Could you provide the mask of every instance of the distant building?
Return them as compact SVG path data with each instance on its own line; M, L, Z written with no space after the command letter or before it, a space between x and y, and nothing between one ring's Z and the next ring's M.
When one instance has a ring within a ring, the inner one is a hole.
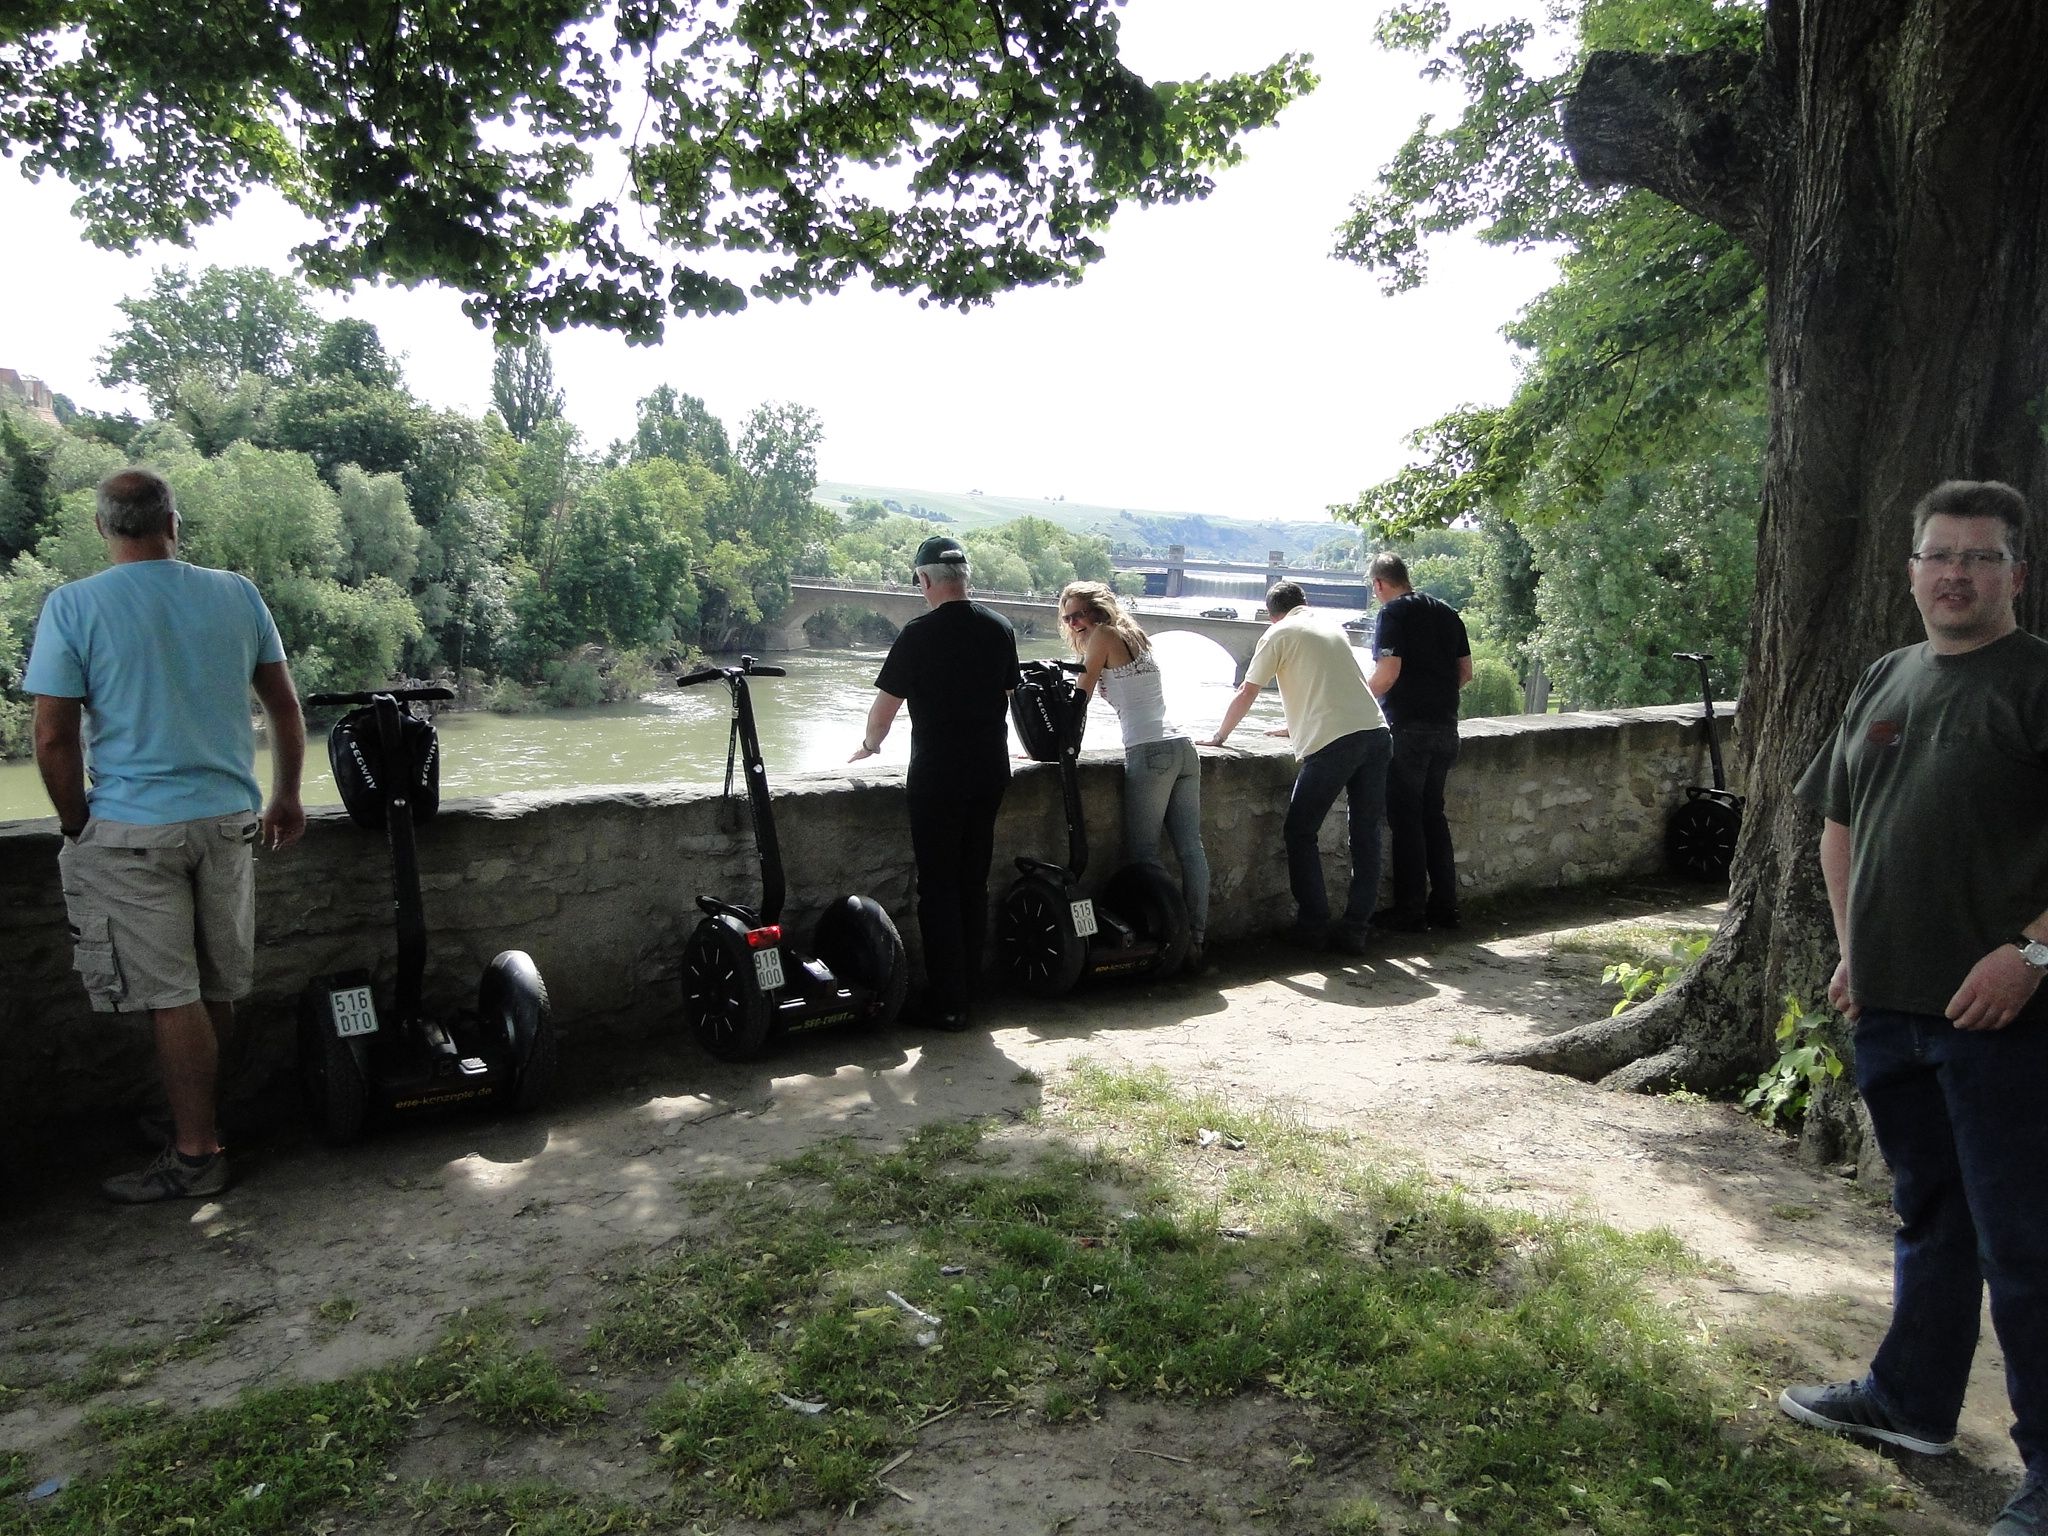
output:
M22 375L12 368L0 367L0 394L24 408L31 414L52 425L58 425L53 393L40 379Z

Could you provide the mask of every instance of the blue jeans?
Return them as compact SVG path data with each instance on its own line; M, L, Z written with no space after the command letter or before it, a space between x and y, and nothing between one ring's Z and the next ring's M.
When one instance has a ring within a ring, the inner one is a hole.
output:
M1190 738L1173 737L1125 749L1124 814L1126 855L1129 862L1160 865L1159 845L1162 828L1171 842L1181 867L1183 893L1194 944L1205 942L1209 897L1210 873L1201 839L1200 758Z
M1955 1430L1978 1337L1982 1294L1988 1282L1993 1322L2005 1359L2014 1441L2031 1472L2048 1466L2048 1287L2048 1021L2023 1019L1999 1031L1964 1031L1935 1016L1865 1009L1856 1029L1856 1076L1882 1150L1893 1171L1896 1218L1893 1321L1871 1364L1867 1387L1880 1406L1898 1421L1944 1439Z
M1283 827L1290 886L1297 909L1297 927L1317 927L1329 922L1330 912L1318 843L1320 827L1340 792L1346 795L1351 869L1344 923L1363 930L1370 922L1377 905L1381 863L1381 828L1392 747L1387 728L1352 732L1302 758Z
M1395 729L1387 794L1387 817L1390 831L1392 874L1392 908L1406 918L1456 917L1458 905L1454 851L1445 809L1445 786L1448 773L1458 756L1460 739L1457 725L1409 725Z

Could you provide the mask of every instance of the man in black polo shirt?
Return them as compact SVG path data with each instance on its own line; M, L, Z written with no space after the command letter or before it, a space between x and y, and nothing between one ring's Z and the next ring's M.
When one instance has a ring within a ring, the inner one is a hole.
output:
M1404 560L1396 554L1384 551L1373 558L1368 573L1375 599L1381 604L1373 639L1374 668L1367 685L1382 704L1392 731L1393 749L1386 804L1392 869L1393 905L1375 919L1375 925L1399 931L1420 931L1430 926L1456 928L1459 922L1455 859L1444 803L1445 782L1459 750L1459 691L1472 677L1472 661L1465 627L1457 611L1434 597L1413 590Z
M895 639L879 675L862 742L850 762L875 755L904 703L910 706L913 733L906 789L918 889L918 916L929 988L917 1011L935 1028L963 1030L981 974L995 821L1009 781L1006 701L1018 678L1015 632L1005 618L967 597L969 570L966 553L955 540L939 534L923 541L915 555L915 577L929 608L906 624Z

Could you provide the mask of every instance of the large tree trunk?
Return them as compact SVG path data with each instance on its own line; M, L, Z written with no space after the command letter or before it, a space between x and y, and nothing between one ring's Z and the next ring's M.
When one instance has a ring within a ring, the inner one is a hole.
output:
M1795 781L1831 735L1859 673L1883 651L1923 638L1906 579L1911 507L1932 485L1949 478L2008 480L2037 511L2031 547L2048 531L2048 450L2048 11L2035 0L1770 0L1763 57L1593 55L1566 115L1566 141L1589 180L1646 187L1720 223L1752 246L1766 275L1772 426L1765 471L1756 594L1740 721L1739 779L1749 796L1725 921L1698 968L1653 1003L1502 1058L1633 1088L1725 1088L1777 1056L1771 1029L1788 993L1819 1003L1836 953L1816 856L1819 820L1792 797ZM2020 622L2031 629L2048 606L2048 580L2022 592Z

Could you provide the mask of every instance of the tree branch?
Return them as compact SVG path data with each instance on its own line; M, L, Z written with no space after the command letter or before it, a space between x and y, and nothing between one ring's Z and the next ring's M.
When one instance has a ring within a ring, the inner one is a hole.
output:
M1563 111L1563 137L1576 169L1592 185L1630 185L1650 191L1726 229L1762 259L1766 170L1779 142L1779 119L1768 98L1754 52L1723 47L1693 54L1661 56L1605 51L1592 53Z

